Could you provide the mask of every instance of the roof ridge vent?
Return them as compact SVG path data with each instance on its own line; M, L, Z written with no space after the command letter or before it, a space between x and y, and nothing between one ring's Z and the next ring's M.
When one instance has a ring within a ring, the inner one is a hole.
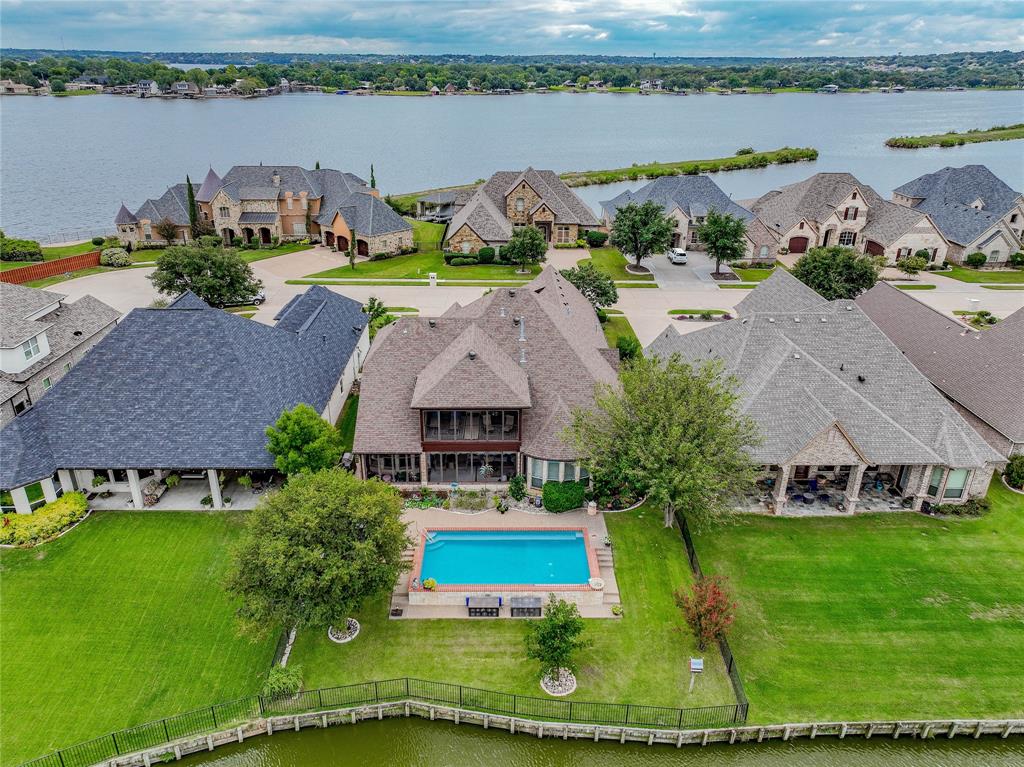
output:
M437 323L436 319L432 318L428 320L428 324L430 328L435 328L437 327Z
M800 321L800 317L794 317L794 321L795 323L799 323Z
M467 355L468 357L471 361L476 359L477 358L477 354L475 350L469 350Z
M776 320L772 317L768 317L768 322L773 324L775 321Z

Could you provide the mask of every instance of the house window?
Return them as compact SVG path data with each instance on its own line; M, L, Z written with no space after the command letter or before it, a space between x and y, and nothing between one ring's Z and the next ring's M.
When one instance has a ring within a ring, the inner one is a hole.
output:
M942 479L944 472L944 468L940 466L936 466L932 470L927 491L928 495L934 497L938 495Z
M1001 251L997 249L991 251L988 255L988 261L993 262L998 262L1001 258Z
M571 234L570 236L571 228L567 225L558 225L556 228L556 234L557 242L562 243L566 243L571 241Z
M531 487L537 489L542 488L544 482L543 475L544 461L536 459L531 459Z
M801 221L799 224L799 230L803 230L805 227L805 223Z
M851 196L852 201L853 200L856 200L858 197L858 195L856 191L854 191Z
M49 390L52 386L52 381L50 377L45 377L42 382L44 390Z
M64 365L64 371L65 373L69 372L72 366L70 362L69 362Z
M850 246L854 245L856 238L856 233L851 231L844 231L839 234L838 242L840 246Z
M230 208L222 206L218 210L218 215L222 218L228 218L230 215Z
M308 208L308 198L305 197L301 197L301 206L303 210L304 210Z
M769 254L769 247L766 245L762 245L759 250L759 259L767 259Z
M30 360L39 355L40 354L40 350L37 337L32 337L20 345L26 360Z
M843 220L856 220L858 213L858 208L854 207L849 207L844 210Z
M292 233L296 235L304 235L308 232L306 232L305 222L292 222Z
M695 220L698 225L703 224L705 221L705 217L701 216L697 216Z
M525 199L522 197L517 197L515 200L515 208L516 212L523 212L525 209Z
M970 473L969 469L954 469L949 471L942 497L945 499L959 499L963 497L967 484Z
M561 462L557 461L547 461L547 471L546 475L547 481L560 481L561 467Z
M519 410L422 410L422 418L423 440L428 441L518 441Z
M692 231L690 237L690 241L693 245L698 243L698 234L696 231Z
M366 456L367 477L380 477L383 481L400 483L413 482L419 482L421 476L420 469L419 454L413 453L403 454L370 454Z
M1011 224L1017 222L1018 218L1018 214L1014 213L1015 214L1011 214L1010 219L1009 218Z
M150 224L145 224L143 228L145 240L152 240L152 232Z
M286 200L287 207L288 211L293 209L293 197L287 197Z

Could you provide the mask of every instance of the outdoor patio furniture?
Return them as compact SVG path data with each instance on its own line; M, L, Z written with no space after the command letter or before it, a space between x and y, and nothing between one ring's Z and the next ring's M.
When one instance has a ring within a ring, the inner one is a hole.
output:
M818 495L818 500L823 503L829 504L831 500L831 495L826 493L821 493L823 494Z
M807 506L813 504L817 496L813 493L808 492L801 495L803 501Z
M818 479L809 479L808 482L808 488L811 493L816 493L818 489Z

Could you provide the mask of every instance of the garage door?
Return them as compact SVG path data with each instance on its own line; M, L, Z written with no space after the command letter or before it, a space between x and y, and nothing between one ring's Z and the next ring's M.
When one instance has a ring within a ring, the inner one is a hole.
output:
M809 241L807 237L792 237L789 242L789 251L792 253L806 253L807 247Z

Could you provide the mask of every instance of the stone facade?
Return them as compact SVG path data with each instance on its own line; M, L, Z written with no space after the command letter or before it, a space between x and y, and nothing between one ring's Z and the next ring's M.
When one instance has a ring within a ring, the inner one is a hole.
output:
M448 238L447 243L447 250L454 252L464 252L473 253L477 252L487 244L467 225L463 225L457 232Z
M514 224L525 224L532 223L530 212L542 199L524 179L518 186L506 195L506 217Z
M408 249L413 247L413 234L411 230L402 231L387 233L367 238L368 249L370 254L385 252L390 253L398 252L403 249Z

